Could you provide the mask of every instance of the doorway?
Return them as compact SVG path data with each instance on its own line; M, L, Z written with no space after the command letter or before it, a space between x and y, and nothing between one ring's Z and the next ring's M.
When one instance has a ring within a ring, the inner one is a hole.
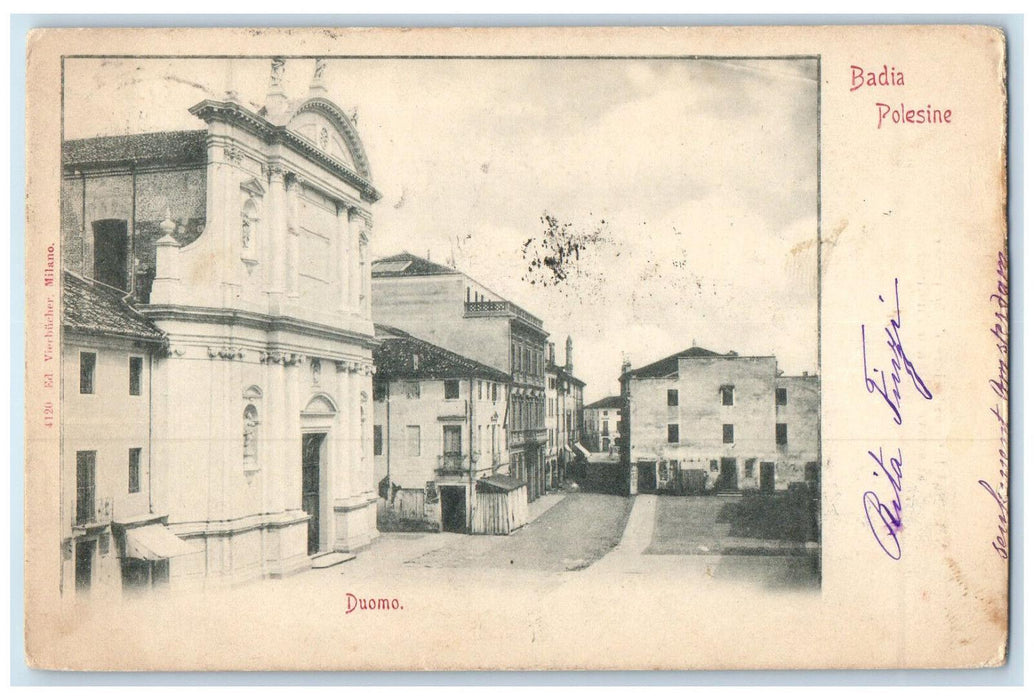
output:
M771 462L761 462L760 483L760 490L765 493L773 493L775 489L775 465Z
M108 219L94 222L93 226L94 240L94 279L109 286L128 291L127 274L127 263L129 255L128 226L125 220Z
M308 528L308 554L312 555L320 551L320 539L321 529L320 506L321 465L323 457L326 433L305 433L302 437L302 508L309 515Z
M75 585L77 593L84 593L90 590L92 579L92 566L94 553L96 546L96 541L91 540L87 541L78 541L75 546Z
M718 485L719 490L736 490L738 487L737 462L735 458L721 457Z
M442 530L448 532L462 533L466 532L466 500L464 487L448 486L440 486Z

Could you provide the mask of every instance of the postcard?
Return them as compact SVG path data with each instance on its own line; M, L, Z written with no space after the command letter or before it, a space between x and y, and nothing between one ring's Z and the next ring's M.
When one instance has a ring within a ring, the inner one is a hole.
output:
M83 670L557 670L968 668L1003 665L1009 650L1009 268L1007 239L1005 36L994 26L934 26L387 29L45 29L29 37L27 104L25 618L27 663L33 668Z

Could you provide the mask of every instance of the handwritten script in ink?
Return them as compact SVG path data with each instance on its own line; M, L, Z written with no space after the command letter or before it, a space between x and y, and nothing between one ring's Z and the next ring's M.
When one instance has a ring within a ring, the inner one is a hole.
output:
M1009 462L1009 315L1008 260L1003 250L997 257L997 290L988 297L994 308L994 322L990 329L998 354L995 376L988 381L995 398L990 410L995 417L998 430L998 475L991 480L997 482L994 487L986 480L980 479L977 484L993 498L998 509L996 534L990 545L1002 559L1009 559L1008 529L1009 525L1008 494Z
M906 351L902 334L903 328L899 287L899 279L894 279L894 306L889 322L883 328L883 340L887 353L882 360L870 360L866 325L861 325L863 378L866 391L875 397L895 425L900 426L904 423L903 404L903 392L917 394L921 399L932 400L933 395L922 378L919 369ZM866 519L875 540L885 554L892 559L899 560L903 554L899 537L903 527L902 508L903 455L901 449L888 450L889 456L885 456L884 447L868 451L868 457L872 460L873 474L881 483L879 489L869 489L863 495L863 508ZM886 303L884 296L878 295L879 303Z

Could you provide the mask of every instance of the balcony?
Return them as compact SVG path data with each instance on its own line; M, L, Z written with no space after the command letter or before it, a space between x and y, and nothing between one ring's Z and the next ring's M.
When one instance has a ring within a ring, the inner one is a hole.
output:
M74 518L73 527L80 529L89 529L104 526L111 522L113 518L113 498L94 499L92 493L83 498L77 500Z
M547 440L547 428L520 429L512 429L508 432L510 440L510 447L530 443L536 443L545 444Z
M436 471L436 476L464 475L468 473L468 455L457 453L450 453L438 456L438 467ZM473 460L476 464L478 460L478 455L474 453Z
M542 321L518 306L508 301L479 301L475 302L465 302L464 309L464 315L471 318L482 317L513 317L518 318L535 327L541 329L544 325Z

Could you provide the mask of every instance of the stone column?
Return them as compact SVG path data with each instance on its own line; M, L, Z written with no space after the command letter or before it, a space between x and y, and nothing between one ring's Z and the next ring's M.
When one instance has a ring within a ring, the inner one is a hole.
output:
M283 296L286 290L286 270L287 264L286 239L284 171L279 166L273 165L268 168L269 182L269 202L267 234L271 252L272 284L269 291L270 301L270 314L279 315Z
M356 314L360 314L359 299L361 292L361 282L359 258L360 249L359 242L361 231L364 224L358 209L349 209L348 218L348 226L349 230L348 241L349 248L348 271L348 282L349 306L351 311Z
M350 236L349 223L351 215L349 208L343 204L338 205L336 223L337 230L336 253L337 258L338 308L341 312L347 312L349 307L349 288Z
M284 492L285 506L287 510L300 510L302 506L301 495L302 488L301 461L302 440L301 435L301 403L300 392L301 372L299 368L303 357L290 353L283 358L286 391L285 414L283 423L284 437L282 442L285 455L283 462L284 474Z
M301 186L293 177L287 187L287 218L286 222L287 238L287 297L296 299L300 293L299 289L300 243L300 230L299 226Z
M287 456L285 452L287 417L286 413L288 404L286 392L284 368L271 360L268 354L264 358L266 380L265 384L266 398L263 402L266 414L262 426L266 441L264 454L268 459L267 463L261 465L263 471L262 478L267 487L266 508L269 513L284 512L287 501L285 492Z

